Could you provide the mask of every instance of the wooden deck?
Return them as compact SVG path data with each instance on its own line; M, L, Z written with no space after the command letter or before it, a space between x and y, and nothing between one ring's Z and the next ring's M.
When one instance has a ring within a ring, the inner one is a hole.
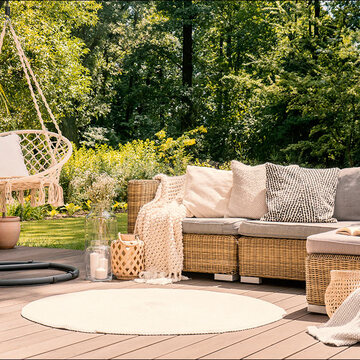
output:
M315 340L305 332L307 326L328 321L326 316L307 313L304 284L293 282L269 281L262 285L246 285L238 283L228 283L213 281L209 275L192 274L192 279L170 286L177 288L202 289L240 294L262 299L278 305L285 309L288 314L285 318L275 323L245 331L222 334L175 336L134 336L91 334L74 332L50 328L33 323L21 317L20 313L23 306L29 302L46 296L98 288L130 288L146 286L129 281L114 281L110 283L89 283L81 277L76 280L50 285L19 287L0 287L0 359L30 358L35 359L118 359L122 358L131 359L223 359L260 358L323 359L360 359L360 347L332 347L324 345ZM82 252L73 250L30 248L18 248L11 250L0 250L0 260L38 260L58 262L79 266L82 275L84 269ZM16 275L3 273L0 277L7 277Z

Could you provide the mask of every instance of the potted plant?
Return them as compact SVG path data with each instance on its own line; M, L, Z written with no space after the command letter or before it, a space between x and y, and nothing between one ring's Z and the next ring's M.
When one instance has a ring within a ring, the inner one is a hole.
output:
M20 232L20 217L10 216L6 216L6 211L3 211L2 216L0 219L0 249L10 249L14 247L19 240Z

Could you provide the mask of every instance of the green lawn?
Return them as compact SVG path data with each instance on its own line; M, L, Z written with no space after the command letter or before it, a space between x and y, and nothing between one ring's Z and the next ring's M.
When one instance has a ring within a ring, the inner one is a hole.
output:
M21 233L18 245L23 246L29 246L74 249L84 249L84 238L85 234L84 229L84 224L85 218L66 218L54 220L44 220L23 222L21 225ZM127 214L121 213L123 214L117 214L118 224L118 231L126 234L127 228Z

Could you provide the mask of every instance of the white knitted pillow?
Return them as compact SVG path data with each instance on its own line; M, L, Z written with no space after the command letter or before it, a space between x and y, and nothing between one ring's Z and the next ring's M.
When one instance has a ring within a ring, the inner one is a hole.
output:
M187 166L185 192L183 202L187 209L193 216L201 218L209 218L224 217L227 208L232 186L232 171L219 170L211 168L192 166Z
M254 219L260 219L267 212L266 199L265 195L266 193L266 171L265 164L254 166L249 166L237 161L231 161L231 167L233 175L233 185L227 210L226 217L240 217Z
M20 137L15 134L5 136L0 138L0 178L14 177L18 177L29 176L28 171L25 165L23 156L20 144Z

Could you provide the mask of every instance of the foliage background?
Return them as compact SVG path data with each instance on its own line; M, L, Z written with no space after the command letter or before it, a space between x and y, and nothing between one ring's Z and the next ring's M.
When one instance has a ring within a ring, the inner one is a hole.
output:
M182 174L188 162L216 166L236 159L252 164L268 161L284 164L295 163L302 165L320 167L360 166L360 131L359 124L360 102L360 2L356 0L240 1L160 0L152 1L12 1L12 20L41 84L65 135L76 144L76 152L62 173L62 180L68 201L81 202L81 181L74 187L74 178L84 179L89 171L109 173L119 181L118 200L124 200L124 185L129 178L148 178L159 172ZM0 56L0 131L39 127L13 45L7 38Z

